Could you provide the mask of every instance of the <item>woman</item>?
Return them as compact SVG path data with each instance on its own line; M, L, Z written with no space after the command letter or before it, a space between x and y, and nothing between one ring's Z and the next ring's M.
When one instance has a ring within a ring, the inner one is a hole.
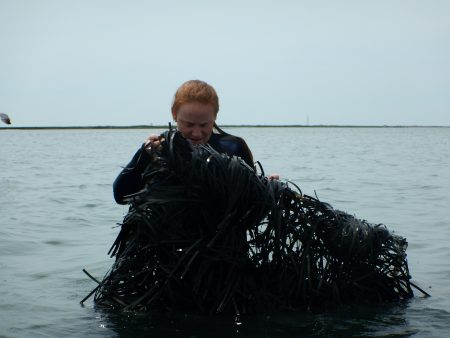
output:
M253 167L253 156L245 141L241 138L223 132L215 123L219 107L219 100L216 92L213 87L205 82L197 80L192 80L186 82L179 87L174 96L172 107L172 115L173 119L177 124L177 130L189 141L193 144L209 144L217 151L228 155L241 157L250 167ZM113 185L114 197L117 203L122 204L126 204L125 197L141 190L144 186L142 179L142 173L149 163L150 159L149 155L152 148L156 148L160 146L160 135L150 135L139 150L136 153L130 162L121 172L116 179ZM216 129L217 133L212 132Z

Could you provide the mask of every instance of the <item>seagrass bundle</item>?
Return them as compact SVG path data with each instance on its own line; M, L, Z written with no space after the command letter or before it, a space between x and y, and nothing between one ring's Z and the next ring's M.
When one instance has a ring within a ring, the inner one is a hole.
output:
M110 251L116 259L111 269L95 290L95 300L97 304L121 309L190 311L204 313L237 313L260 312L286 308L302 308L353 302L369 303L407 299L413 296L406 257L407 241L403 238L392 234L382 225L373 225L338 210L279 181L271 181L247 166L242 160L221 154L206 145L192 147L179 133L170 131L164 134L164 141L144 173L145 189L129 197L130 209L123 221L120 232Z

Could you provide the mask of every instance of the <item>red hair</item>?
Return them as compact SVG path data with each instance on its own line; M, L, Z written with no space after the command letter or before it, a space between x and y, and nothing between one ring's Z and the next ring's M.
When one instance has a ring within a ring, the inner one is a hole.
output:
M189 80L181 85L177 90L174 96L172 107L172 113L176 113L179 108L182 104L193 102L198 102L206 104L210 104L213 106L215 115L217 115L219 108L219 101L218 96L214 88L206 82L198 80Z

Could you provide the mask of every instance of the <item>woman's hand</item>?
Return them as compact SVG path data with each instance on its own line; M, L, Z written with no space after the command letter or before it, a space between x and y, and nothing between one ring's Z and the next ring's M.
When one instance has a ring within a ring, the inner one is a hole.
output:
M161 146L162 138L160 135L152 134L144 141L144 147L145 151L149 154L152 152L152 148L154 150L160 147Z
M272 174L271 174L268 176L266 177L270 180L279 180L280 178L279 174L275 173L274 173Z

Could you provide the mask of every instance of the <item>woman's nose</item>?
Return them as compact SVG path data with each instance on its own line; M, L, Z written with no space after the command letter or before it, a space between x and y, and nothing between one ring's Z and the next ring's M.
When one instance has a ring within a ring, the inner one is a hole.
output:
M192 131L192 136L196 137L195 136L201 137L199 136L203 135L201 133L201 129L199 128L193 128Z

